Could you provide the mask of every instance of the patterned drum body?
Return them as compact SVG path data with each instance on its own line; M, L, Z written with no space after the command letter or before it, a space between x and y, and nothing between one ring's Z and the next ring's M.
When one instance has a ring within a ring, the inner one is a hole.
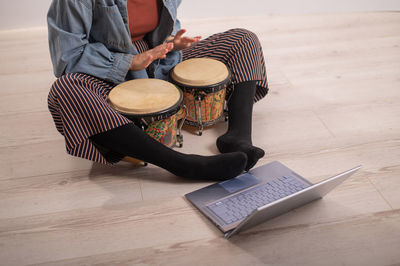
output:
M195 58L181 62L171 71L170 76L171 81L182 89L184 94L184 98L183 102L187 109L187 114L185 122L187 124L199 127L200 135L204 125L207 126L214 124L223 115L226 92L227 87L230 85L231 74L228 68L222 62L208 58Z
M110 104L114 109L122 114L132 121L136 125L143 129L151 137L169 147L173 147L178 141L182 147L182 135L178 131L178 127L177 123L178 113L182 113L181 108L183 97L182 91L174 85L166 81L155 79L136 79L121 84L112 89L108 97Z
M209 93L205 93L201 90L188 88L183 87L184 95L184 103L187 109L186 123L197 127L200 118L204 126L212 125L223 115L226 92L226 87L218 91Z
M177 141L177 116L178 112L166 118L159 120L153 117L149 118L142 118L139 120L134 117L126 116L131 120L137 125L144 128L146 133L156 140L160 142L169 147L173 147Z

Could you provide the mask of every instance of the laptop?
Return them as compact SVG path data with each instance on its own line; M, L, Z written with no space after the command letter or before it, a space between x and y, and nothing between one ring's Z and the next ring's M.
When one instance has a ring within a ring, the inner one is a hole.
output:
M219 228L224 234L226 239L237 233L277 216L315 200L321 198L361 168L361 165L315 184L313 184L278 161L274 161L251 170L232 179L208 186L185 195L186 198Z

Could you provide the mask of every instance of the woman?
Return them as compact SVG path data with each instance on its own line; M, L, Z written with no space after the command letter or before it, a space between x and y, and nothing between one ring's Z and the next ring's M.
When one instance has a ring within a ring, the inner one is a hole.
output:
M254 166L259 159L264 156L264 151L252 145L251 134L251 123L253 103L266 95L268 90L263 55L257 36L247 30L237 29L214 35L206 39L184 37L185 30L180 28L180 24L176 16L180 0L53 0L48 13L48 23L50 52L55 74L58 78L50 90L48 104L57 129L65 138L67 152L72 155L92 160L101 163L114 163L126 156L133 157L154 164L182 177L212 179L225 179L233 177ZM229 112L228 131L217 139L216 145L222 154L213 156L188 155L177 152L152 139L130 121L116 112L107 104L106 97L114 86L127 80L153 77L166 80L170 70L180 61L197 57L209 57L222 61L230 68L235 86L228 103Z

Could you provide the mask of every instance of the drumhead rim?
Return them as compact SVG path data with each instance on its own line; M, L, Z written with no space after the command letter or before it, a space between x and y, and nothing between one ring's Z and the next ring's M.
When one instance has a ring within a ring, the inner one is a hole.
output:
M219 60L213 58L207 57L201 57L199 58L192 58L185 60L181 61L172 68L169 73L170 80L180 84L180 86L184 86L189 88L200 88L198 89L205 88L209 88L215 86L219 86L223 84L231 79L231 70L227 67L225 63ZM204 60L202 59L207 60L214 61L219 64L224 66L228 73L228 75L222 80L218 82L210 84L199 85L187 84L183 82L185 81L179 81L177 80L182 79L174 72L175 70L179 65L179 64L193 60L199 60L197 59Z
M226 79L220 82L214 84L198 86L193 85L189 85L181 83L173 79L172 74L172 70L169 74L169 78L172 83L183 88L179 88L182 89L184 91L186 91L190 89L196 89L209 92L207 91L217 92L225 88L221 85L227 85L231 82L231 78L232 76L231 72L228 67L228 75ZM216 87L216 88L214 91L213 89Z

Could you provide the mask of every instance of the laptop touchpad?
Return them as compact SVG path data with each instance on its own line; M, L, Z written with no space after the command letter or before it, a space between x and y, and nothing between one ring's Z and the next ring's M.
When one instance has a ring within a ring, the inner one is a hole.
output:
M245 173L235 178L219 183L222 187L230 193L234 193L238 191L249 187L259 183L260 181L249 173Z

